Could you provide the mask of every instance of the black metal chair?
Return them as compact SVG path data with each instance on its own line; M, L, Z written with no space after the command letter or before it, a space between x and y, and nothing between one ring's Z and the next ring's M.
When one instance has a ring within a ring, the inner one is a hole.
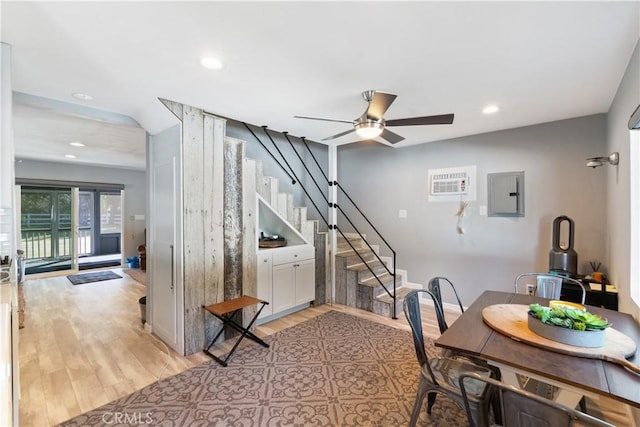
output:
M448 329L448 325L444 311L440 284L443 282L448 284L452 290L455 296L461 312L465 311L454 285L447 277L438 276L431 279L428 283L428 291L431 292L437 302L440 306L440 310L436 310L437 319L441 335ZM493 373L491 377L499 380L501 378L499 368L489 366L484 360L466 356L464 356L476 363L491 368ZM455 353L449 353L450 355ZM441 313L441 315L437 314Z
M437 276L429 280L428 285L428 289L434 296L441 309L436 311L437 319L441 335L448 329L448 325L444 312L441 288L441 283L447 283L453 292L461 312L464 313L464 308L454 285L447 277ZM502 379L501 373L499 368L488 364L486 360L468 355L462 355L451 350L447 349L443 349L441 355L449 357L462 357L467 359L473 363L490 369L491 373L491 378L498 380ZM492 403L494 406L494 417L497 422L501 421L499 408L496 406L498 403L494 396ZM437 314L442 312L442 317Z
M583 284L579 281L575 279L547 273L524 273L517 276L515 280L515 293L527 293L554 300L560 300L562 287L563 283L569 283L581 291L581 298L580 303L584 305L586 296L586 290ZM534 278L535 283L526 284L531 288L519 286L523 280Z
M493 379L473 373L462 373L459 377L459 385L463 398L468 419L471 427L479 426L475 421L477 416L473 398L479 383L483 383L495 393L500 402L503 426L508 427L527 427L531 426L548 427L578 426L603 427L613 427L609 423L535 394Z
M453 284L447 277L437 276L430 279L428 283L428 289L434 296L442 308L443 306L442 294L441 289L441 283L447 283L453 292L454 294L461 312L464 312L464 308L462 304L458 294ZM438 322L440 331L442 333L448 329L448 325L446 321L446 317L444 313L444 309L442 309L443 316L438 318Z
M459 386L458 378L461 373L472 372L482 376L490 377L491 371L486 367L477 365L463 358L447 357L443 356L429 358L425 350L420 307L420 295L430 297L433 301L437 316L442 318L441 307L434 295L426 290L413 290L405 297L404 306L404 312L411 328L416 354L420 367L420 379L411 417L410 426L415 426L422 408L425 394L428 398L427 411L430 415L438 393L446 394L463 408L464 402ZM477 387L467 384L469 392L469 405L475 425L482 426L489 425L488 410L491 398L490 389L485 383L477 382Z

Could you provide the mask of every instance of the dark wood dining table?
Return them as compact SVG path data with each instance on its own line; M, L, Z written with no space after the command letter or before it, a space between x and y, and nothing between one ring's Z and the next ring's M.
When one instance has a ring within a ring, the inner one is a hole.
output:
M486 290L435 342L436 346L479 357L500 368L504 378L506 371L512 371L507 375L522 374L558 386L569 394L560 403L575 405L582 395L603 395L636 407L640 407L640 376L617 364L598 359L581 357L563 354L515 340L493 329L483 321L482 310L486 307L496 304L524 304L539 303L547 306L549 300L528 295ZM631 338L636 344L636 354L626 359L636 365L640 365L640 325L630 315L594 306L586 306L588 311L608 319L614 328Z

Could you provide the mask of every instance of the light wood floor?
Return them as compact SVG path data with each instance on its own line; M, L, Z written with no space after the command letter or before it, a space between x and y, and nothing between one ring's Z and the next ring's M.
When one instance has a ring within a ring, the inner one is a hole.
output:
M145 294L145 286L135 281L118 269L112 269L124 278L105 282L97 282L74 286L64 276L29 279L23 283L26 305L25 327L20 330L20 381L21 385L20 426L51 426L129 394L162 378L174 375L211 359L201 352L187 357L180 356L144 330L140 318L138 299ZM409 330L408 324L401 313L396 321L367 312L339 305L324 305L310 308L260 326L256 329L256 335L265 336L294 325L333 309L364 317L394 327ZM425 335L437 337L439 333L432 310L424 310ZM234 341L213 347L212 351L219 356L230 349Z

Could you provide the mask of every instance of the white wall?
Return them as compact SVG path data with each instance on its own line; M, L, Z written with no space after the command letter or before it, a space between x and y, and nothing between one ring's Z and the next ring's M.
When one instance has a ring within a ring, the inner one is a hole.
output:
M629 290L630 278L630 234L629 230L630 218L630 152L628 122L631 114L640 103L640 40L634 51L607 116L607 147L604 155L617 150L620 154L620 163L618 168L608 168L606 179L608 189L607 208L607 220L609 256L608 262L611 266L611 282L619 285L620 299L620 310L633 314L638 320L640 316L640 309L631 299Z
M136 221L132 220L132 215L144 215L146 211L146 172L126 169L121 169L63 163L46 162L30 160L23 160L15 165L16 178L71 181L120 184L124 184L123 217L123 257L132 257L138 255L137 247L144 242L144 232L146 225L146 221Z
M430 277L440 275L449 277L459 290L463 303L469 304L486 289L512 291L515 275L527 271L549 271L548 255L551 248L552 222L555 217L565 214L575 221L575 249L578 254L578 273L589 273L589 261L602 260L606 270L606 226L605 213L607 168L590 169L585 166L586 157L600 156L606 151L605 130L605 116L602 114L403 148L392 148L378 144L355 144L338 147L338 179L397 252L397 267L408 271L410 282L426 284ZM463 224L467 234L456 234L456 214L459 202L429 202L427 198L427 170L467 165L477 165L477 201L471 203ZM498 218L479 215L479 206L487 204L486 173L525 171L525 216L521 218ZM370 237L372 233L359 220L356 225ZM398 218L398 209L407 210L407 218Z

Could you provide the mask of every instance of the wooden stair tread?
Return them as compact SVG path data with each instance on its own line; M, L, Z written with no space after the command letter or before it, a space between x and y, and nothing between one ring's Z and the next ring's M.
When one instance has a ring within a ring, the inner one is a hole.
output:
M365 271L369 270L367 266L371 267L373 269L377 267L385 266L383 265L385 264L376 259L374 259L367 262L368 263L363 263L355 264L347 266L347 269L351 271L357 271L355 272Z
M393 285L393 275L385 273L377 276L379 278L373 277L360 281L359 285L365 286L369 286L373 287L380 286L380 282L386 285ZM401 281L401 275L398 273L396 273L396 278L398 286Z
M406 297L407 294L416 289L405 287L398 287L400 288L396 288L396 300ZM389 295L385 293L384 295L376 297L376 300L385 303L392 304L393 300Z
M335 254L337 256L343 257L356 256L356 251L355 251L349 247L348 249L338 249ZM372 254L371 250L365 247L366 248L357 248L357 253L361 254L362 255Z

